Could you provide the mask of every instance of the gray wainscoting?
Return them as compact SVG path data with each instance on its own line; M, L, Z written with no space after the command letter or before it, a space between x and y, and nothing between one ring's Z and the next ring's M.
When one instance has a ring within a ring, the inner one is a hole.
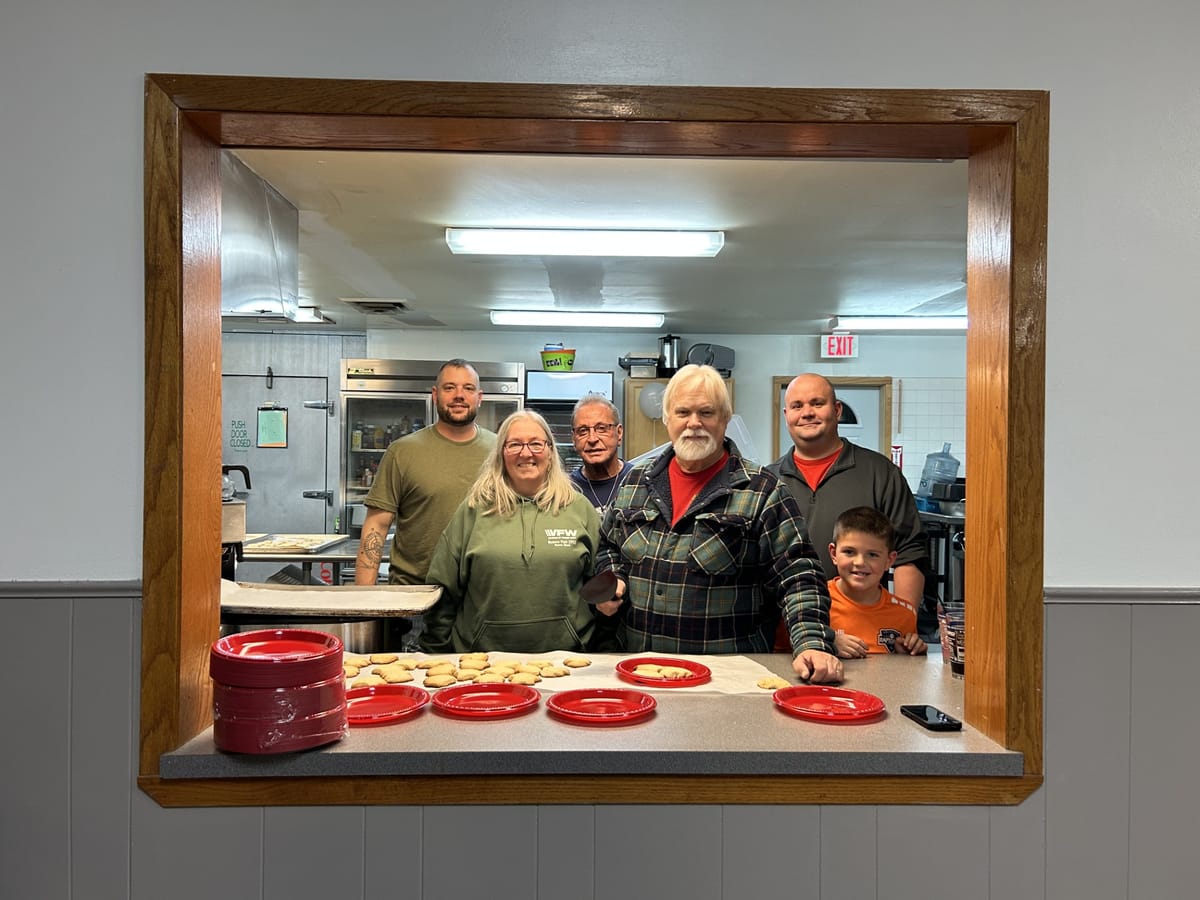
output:
M945 897L960 900L1132 900L1192 897L1193 818L1200 796L1191 761L1200 739L1200 718L1191 663L1200 605L1172 597L1115 599L1111 591L1076 592L1058 602L1050 590L1046 613L1046 784L1019 807L906 806L881 796L877 806L543 806L493 807L385 807L162 809L135 788L139 603L137 585L9 585L0 594L10 636L0 667L9 687L4 763L0 776L0 897L39 900L133 897L139 900L349 898L459 898L476 894L552 900L693 900L797 896L819 900L911 900Z

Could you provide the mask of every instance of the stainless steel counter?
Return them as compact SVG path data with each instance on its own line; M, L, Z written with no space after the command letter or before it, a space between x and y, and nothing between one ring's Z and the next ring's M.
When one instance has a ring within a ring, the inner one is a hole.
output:
M570 724L552 717L542 701L528 713L511 718L468 720L447 717L428 705L418 715L391 725L350 729L350 735L336 744L300 753L260 756L223 753L214 747L211 728L160 760L160 774L165 778L400 775L585 774L771 774L1020 776L1023 755L1002 748L966 724L961 732L937 733L925 731L899 713L901 703L930 703L962 719L962 681L953 678L934 644L928 657L883 656L847 661L845 687L868 691L886 701L885 715L861 724L830 724L799 719L775 707L770 691L740 694L704 693L701 687L655 691L658 708L652 717L630 725L601 727ZM766 654L749 657L795 684L787 654ZM613 673L612 685L631 688Z

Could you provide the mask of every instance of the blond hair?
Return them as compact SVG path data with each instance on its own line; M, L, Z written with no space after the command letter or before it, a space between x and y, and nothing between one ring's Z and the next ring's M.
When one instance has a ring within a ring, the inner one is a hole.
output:
M574 487L565 471L556 449L552 430L544 418L535 411L522 409L510 414L499 427L495 445L481 467L480 473L465 498L470 508L479 508L484 515L496 514L501 517L508 517L514 514L521 499L508 480L503 448L515 422L522 420L533 422L541 431L548 446L546 450L548 465L545 481L531 499L541 511L556 514L581 495Z
M723 421L728 422L732 416L732 405L724 379L716 369L707 365L687 364L676 372L665 387L662 400L662 416L664 423L668 423L675 395L681 391L698 388L712 403Z

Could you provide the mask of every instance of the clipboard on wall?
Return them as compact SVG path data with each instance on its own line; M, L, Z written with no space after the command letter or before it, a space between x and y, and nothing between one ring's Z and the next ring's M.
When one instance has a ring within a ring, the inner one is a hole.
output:
M268 403L259 406L257 412L257 447L282 449L288 447L288 437L287 408Z

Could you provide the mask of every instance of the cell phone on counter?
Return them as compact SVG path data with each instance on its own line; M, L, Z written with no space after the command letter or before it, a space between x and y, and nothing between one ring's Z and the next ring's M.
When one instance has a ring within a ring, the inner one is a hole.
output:
M904 705L900 707L902 714L916 722L926 729L934 731L960 731L962 727L961 721L951 716L934 706L921 704L922 705Z

